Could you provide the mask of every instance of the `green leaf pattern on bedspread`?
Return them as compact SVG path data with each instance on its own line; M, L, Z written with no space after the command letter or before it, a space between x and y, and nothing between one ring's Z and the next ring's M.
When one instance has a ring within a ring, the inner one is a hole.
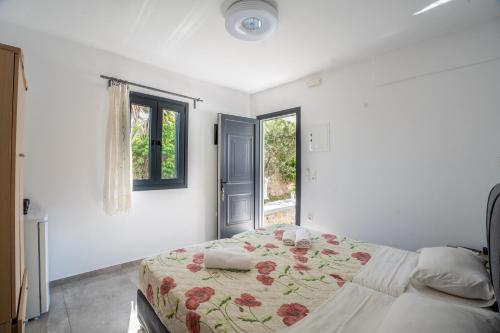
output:
M311 249L306 249L284 246L281 240L284 230L295 226L278 225L268 228L245 232L228 239L213 241L187 248L182 248L142 261L139 274L139 287L154 309L160 319L172 333L227 332L245 333L264 332L272 332L294 324L323 303L347 281L351 281L360 268L369 261L377 246L326 233L313 233ZM247 272L203 268L204 249L214 248L231 248L239 246L254 257L255 268Z

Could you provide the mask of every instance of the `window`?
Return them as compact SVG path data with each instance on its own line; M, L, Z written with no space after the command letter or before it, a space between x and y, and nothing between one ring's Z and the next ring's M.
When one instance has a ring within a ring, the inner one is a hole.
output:
M187 188L187 142L188 120L188 104L183 102L132 92L130 96L131 112L131 140L132 152L133 184L134 191L139 190L149 190L179 188Z

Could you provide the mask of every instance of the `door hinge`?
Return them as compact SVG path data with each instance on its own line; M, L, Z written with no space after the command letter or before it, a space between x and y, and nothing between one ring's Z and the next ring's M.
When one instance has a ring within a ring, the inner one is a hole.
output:
M218 124L214 124L214 145L218 145Z

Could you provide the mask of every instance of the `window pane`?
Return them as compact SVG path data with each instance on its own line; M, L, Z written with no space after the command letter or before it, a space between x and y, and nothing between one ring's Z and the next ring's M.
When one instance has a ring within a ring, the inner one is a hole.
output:
M131 129L132 161L133 173L134 179L138 180L149 179L150 177L150 128L151 108L147 106L132 104L131 108L132 120Z
M162 112L162 131L161 168L161 179L173 179L177 178L177 169L178 147L178 135L177 126L179 117L179 113L171 110L163 109Z

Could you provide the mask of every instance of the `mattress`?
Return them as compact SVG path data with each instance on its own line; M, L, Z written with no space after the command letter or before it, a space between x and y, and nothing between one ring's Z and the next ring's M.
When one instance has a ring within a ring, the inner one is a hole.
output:
M376 245L330 234L313 233L311 248L306 250L282 245L281 237L284 231L295 226L278 225L264 229L246 232L227 239L214 241L190 247L176 249L143 261L139 273L139 288L146 297L161 321L171 333L192 332L274 332L297 323L322 305L340 288L347 282L351 281L358 271L370 261L372 254L378 249ZM203 268L203 250L213 248L228 248L239 247L252 254L256 267L247 273Z

